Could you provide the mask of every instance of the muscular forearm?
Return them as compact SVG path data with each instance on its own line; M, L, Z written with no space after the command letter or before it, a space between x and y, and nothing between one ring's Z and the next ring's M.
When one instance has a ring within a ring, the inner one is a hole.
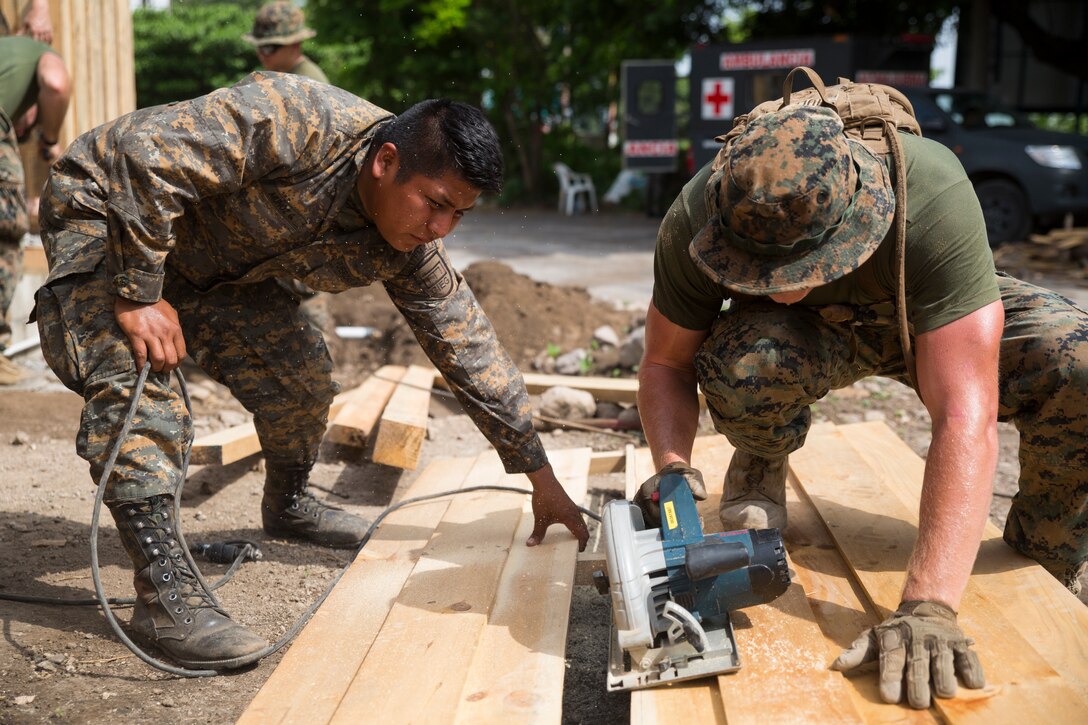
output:
M996 421L990 418L973 424L960 420L934 422L933 440L927 457L919 515L919 534L908 568L902 600L928 600L941 602L957 610L974 562L988 514L997 455Z
M644 364L639 371L638 407L645 435L652 453L656 471L671 462L680 461L690 463L692 447L698 424L699 407L697 387L693 374L660 365Z

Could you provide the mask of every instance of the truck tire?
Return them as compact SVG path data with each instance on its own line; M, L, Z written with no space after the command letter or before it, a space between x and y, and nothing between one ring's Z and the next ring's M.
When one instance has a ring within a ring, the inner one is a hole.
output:
M1030 230L1031 218L1026 196L1017 184L1005 179L989 179L977 183L974 188L983 212L989 244L992 248L1004 242L1025 240Z

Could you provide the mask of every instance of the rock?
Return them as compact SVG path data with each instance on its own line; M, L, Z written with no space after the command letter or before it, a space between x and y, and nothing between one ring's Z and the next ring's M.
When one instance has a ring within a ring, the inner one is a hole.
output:
M13 701L15 705L28 705L32 703L35 699L36 695L21 695L15 697Z
M230 427L241 425L249 421L249 417L247 413L228 409L219 411L218 416L220 420L225 426Z
M30 542L32 547L43 548L58 548L66 546L67 542L67 539L61 538L48 538L44 539L35 539Z
M863 418L865 422L881 422L886 421L886 416L883 411L873 410L869 410L864 413Z
M624 408L616 403L606 401L597 403L594 417L599 418L617 418Z
M576 419L593 417L596 410L596 403L592 394L587 391L577 390L563 386L558 386L547 389L540 397L540 414L546 417L564 419Z
M555 358L555 373L565 375L578 375L583 373L583 366L588 355L585 349L580 348Z
M619 363L622 367L629 368L635 368L640 364L645 348L645 326L635 329L627 336L620 347L620 358Z
M546 374L552 374L555 372L556 364L555 358L546 351L545 351L538 354L533 361L533 368Z
M620 365L620 353L618 349L614 347L605 347L595 351L592 356L592 369L599 374L613 369Z
M632 406L623 410L617 417L621 429L642 429L641 420L637 406Z
M40 671L49 672L56 672L57 668L55 664L47 659L36 663L35 665L35 669Z
M620 344L619 336L611 326L603 325L594 330L592 339L601 345L605 345L617 348Z
M30 442L30 437L26 432L22 431L17 431L11 441L11 445L28 445Z

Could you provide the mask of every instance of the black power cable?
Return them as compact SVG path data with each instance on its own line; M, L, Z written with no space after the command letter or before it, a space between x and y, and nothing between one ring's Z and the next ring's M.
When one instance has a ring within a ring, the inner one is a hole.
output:
M154 668L182 677L210 677L220 675L218 671L175 667L152 657L145 652L125 634L112 612L111 605L132 606L135 598L106 598L101 584L97 545L99 522L105 489L121 447L129 432L151 365L146 362L134 386L132 402L99 481L92 517L91 534L91 572L97 598L84 600L41 597L0 593L0 599L26 603L57 605L100 606L114 633L137 657ZM479 485L406 499L384 509L371 524L349 559L316 600L284 635L273 644L253 654L245 664L250 664L278 651L293 639L325 600L367 543L381 522L390 514L403 507L457 494L488 490L511 492L532 495L531 489L494 485ZM178 541L188 563L201 585L205 587L215 606L220 607L212 592L230 579L245 560L259 560L263 556L254 542L244 540L194 545L196 549L209 560L221 563L233 562L227 572L214 585L208 585L192 558L191 551L184 539L180 526L175 526ZM174 497L174 521L181 522L180 501L189 463L191 445L184 457L181 475ZM180 369L174 370L188 413L192 416L192 408L185 381ZM580 506L578 511L597 521L602 520L598 514Z

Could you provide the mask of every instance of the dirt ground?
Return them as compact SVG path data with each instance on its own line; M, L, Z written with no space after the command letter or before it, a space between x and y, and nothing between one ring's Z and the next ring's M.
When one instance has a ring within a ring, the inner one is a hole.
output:
M96 607L61 607L0 601L0 723L233 723L271 673L282 655L272 655L253 668L213 679L180 679L148 668L119 643ZM33 352L19 359L34 375L14 389L0 391L0 476L5 494L0 504L0 592L72 599L92 597L88 544L95 489L72 445L82 401L61 387ZM259 542L264 560L246 564L217 594L234 618L271 641L281 637L348 560L348 554L267 538L260 529L259 500L264 473L257 457L224 467L192 467L184 492L182 528L190 544L242 538ZM588 344L594 328L610 323L621 336L640 321L638 314L619 312L576 288L553 287L530 280L497 263L476 263L464 272L515 361L527 371L539 353L553 345L565 350ZM567 650L569 666L564 704L564 722L626 722L629 698L603 690L609 615L607 600L588 587L576 587ZM339 382L354 386L380 364L424 362L421 351L380 287L352 290L330 300L335 323L374 326L381 333L367 340L338 340L331 346ZM884 419L918 454L925 455L929 441L927 413L910 390L889 380L871 379L831 395L815 407L816 419L839 423ZM313 484L333 503L372 519L413 481L414 474L371 463L361 454L326 445L313 474ZM468 455L488 445L454 404L436 395L420 468L439 458ZM247 415L223 388L191 366L185 368L199 434L243 422ZM131 570L106 511L99 546L103 584L111 597L131 595ZM1001 457L991 514L1001 524L1017 477L1015 429L1001 426ZM541 433L547 448L590 446L597 450L621 449L623 441L607 434L556 431ZM622 473L590 479L592 506L619 494ZM222 574L226 566L200 563L210 582ZM1054 283L1081 284L1076 278L1062 278ZM127 609L118 608L119 619L127 620Z

